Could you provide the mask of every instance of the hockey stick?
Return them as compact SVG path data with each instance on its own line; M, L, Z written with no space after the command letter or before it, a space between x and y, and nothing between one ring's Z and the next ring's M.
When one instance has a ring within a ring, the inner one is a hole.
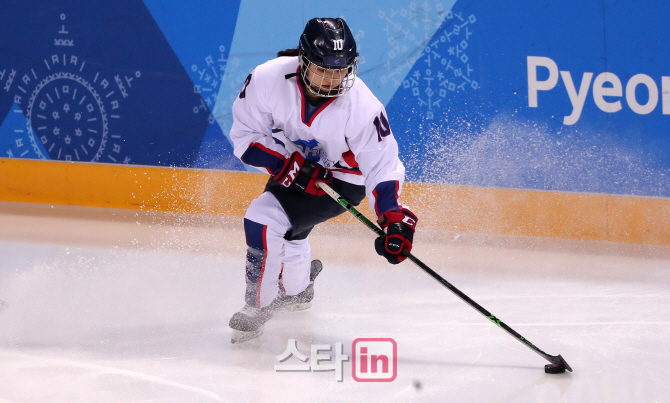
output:
M409 252L403 250L403 254L410 260L461 299L495 324L517 339L517 340L551 363L557 366L561 366L572 372L572 369L560 354L556 356L550 355L541 350L529 341L477 303L455 287ZM342 206L351 213L376 234L381 237L385 237L384 231L368 219L361 213L355 209L355 207L325 183L317 182L317 185Z

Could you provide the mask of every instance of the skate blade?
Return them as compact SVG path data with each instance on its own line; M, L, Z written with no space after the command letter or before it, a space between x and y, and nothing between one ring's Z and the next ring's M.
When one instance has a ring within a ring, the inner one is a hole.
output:
M287 305L276 309L275 311L278 312L290 312L306 310L312 306L312 302L307 302L303 303L300 303Z
M233 330L231 337L231 343L234 344L241 343L258 337L262 335L265 327L261 325L259 328L253 331L247 331Z

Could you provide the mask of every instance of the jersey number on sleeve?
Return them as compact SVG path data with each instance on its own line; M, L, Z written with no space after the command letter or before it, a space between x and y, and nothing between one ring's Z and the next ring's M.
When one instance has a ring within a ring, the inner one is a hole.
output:
M246 94L246 90L251 80L252 76L252 74L249 74L245 81L243 88L239 95L239 97L240 99L245 98Z
M391 130L388 121L382 112L379 117L375 117L374 124L376 128L378 136L378 141L381 142L383 138L391 134Z

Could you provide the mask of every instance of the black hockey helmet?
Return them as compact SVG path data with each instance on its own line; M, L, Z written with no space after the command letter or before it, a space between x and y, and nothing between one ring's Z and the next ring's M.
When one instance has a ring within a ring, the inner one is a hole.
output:
M353 85L357 71L358 56L355 39L345 21L341 18L314 18L308 21L300 38L299 47L301 74L311 91L317 95L327 97L340 96L347 92ZM307 70L311 64L329 71L330 76L325 78L342 80L336 88L324 88L317 82L307 79Z
M349 65L353 64L358 54L356 50L356 44L355 39L345 21L341 18L334 19L330 18L315 18L308 21L300 38L299 50L301 54L318 66L327 69L340 69Z

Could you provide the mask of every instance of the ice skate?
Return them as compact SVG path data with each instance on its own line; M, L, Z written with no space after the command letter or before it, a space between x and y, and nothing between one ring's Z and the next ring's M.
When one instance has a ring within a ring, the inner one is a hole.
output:
M235 344L259 337L263 333L264 327L264 323L268 321L272 316L272 310L267 307L261 308L257 308L247 305L245 305L241 311L234 314L231 318L229 325L233 330L231 338L231 343Z
M291 296L283 294L281 291L277 298L271 303L270 308L275 311L298 311L305 310L311 307L311 302L314 295L314 287L313 287L315 279L321 271L323 267L320 260L314 260L311 262L310 275L310 282L306 289L299 294Z

